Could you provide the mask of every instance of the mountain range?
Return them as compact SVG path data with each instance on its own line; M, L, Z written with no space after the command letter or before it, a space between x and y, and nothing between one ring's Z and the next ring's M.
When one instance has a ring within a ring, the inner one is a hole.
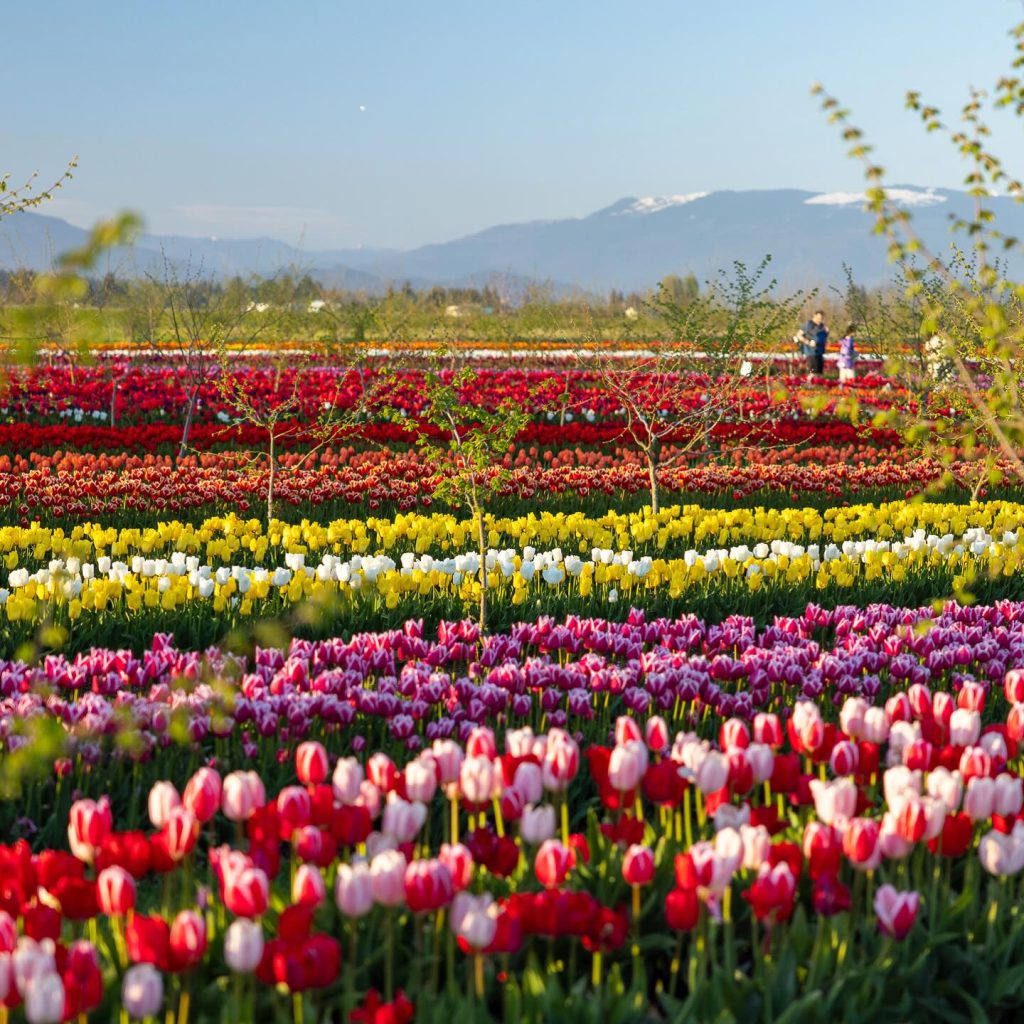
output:
M460 238L404 251L366 248L304 251L272 238L225 239L142 234L129 250L114 250L101 270L127 274L159 270L164 256L178 266L187 262L212 276L271 274L286 268L306 272L326 286L373 292L409 281L414 287L532 281L546 283L559 292L604 293L611 289L646 291L667 274L693 274L703 280L738 260L752 266L771 253L771 274L786 288L843 283L843 263L851 267L858 282L870 286L892 280L884 239L872 234L873 217L865 211L863 193L814 193L789 189L711 192L643 198L627 197L584 217L500 225ZM48 269L55 255L83 244L88 232L57 218L26 211L0 220L0 269ZM912 212L915 229L934 252L948 250L951 219L971 217L974 199L962 191L901 185L889 191L895 200ZM1006 196L988 200L1003 231L1024 237L1024 208ZM1010 273L1024 272L1024 258L1008 258Z

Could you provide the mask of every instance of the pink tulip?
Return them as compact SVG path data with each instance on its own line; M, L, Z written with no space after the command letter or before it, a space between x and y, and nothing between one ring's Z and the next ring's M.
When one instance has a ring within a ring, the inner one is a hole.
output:
M708 751L697 767L695 773L695 781L698 789L705 795L715 792L723 788L728 780L728 762L725 756L716 751Z
M460 892L468 887L472 880L474 862L470 850L464 845L460 843L452 845L446 843L441 845L438 859L449 871L455 892Z
M1004 693L1007 701L1012 704L1019 704L1024 703L1024 669L1012 669L1005 674L1004 681Z
M868 707L864 714L862 733L860 738L872 743L881 744L888 740L891 729L891 724L888 714L884 708L876 707Z
M634 843L628 847L623 859L622 872L625 882L630 885L647 885L654 879L655 865L653 851L648 847Z
M131 966L124 974L121 992L122 1007L134 1021L156 1016L160 1011L163 1001L163 986L162 975L152 964L144 963Z
M735 749L746 749L750 742L750 734L745 722L736 718L731 718L722 723L719 732L719 745L724 752L729 752Z
M237 974L251 974L259 965L262 960L265 944L262 926L259 922L241 918L231 922L224 935L224 959L229 968Z
M449 869L439 858L413 860L406 868L403 882L405 899L409 909L415 913L430 913L448 905L454 897L454 885Z
M168 855L172 861L178 862L184 859L194 848L199 832L199 821L193 813L184 807L179 806L170 810L163 829L166 840L166 846Z
M439 770L441 784L447 786L455 783L459 780L461 765L464 759L464 753L457 743L450 739L434 740L431 751Z
M557 840L549 839L542 844L535 857L534 868L537 879L546 889L553 889L559 887L565 880L574 863L574 857L572 851L564 846Z
M784 739L782 726L777 715L770 713L761 712L755 715L753 725L753 737L758 743L762 743L776 750L781 747Z
M123 916L135 907L136 891L134 878L123 868L115 865L102 870L97 877L97 900L100 910L108 916Z
M225 878L221 888L224 905L234 914L241 917L258 918L266 911L269 903L269 884L267 876L262 869L254 867L244 867L243 869Z
M327 752L323 745L314 741L307 741L300 744L296 750L296 771L299 781L306 786L317 786L327 778L329 767L329 761Z
M360 918L369 913L374 903L373 879L370 867L364 862L357 862L351 865L344 863L338 865L335 886L335 902L343 915L352 918Z
M554 792L563 792L575 777L579 769L579 747L569 735L560 729L552 729L549 733L542 768L545 789Z
M880 824L872 819L860 818L853 818L848 823L843 835L843 851L852 865L859 870L874 870L880 862L881 852L879 843L880 831Z
M290 837L291 832L295 830L310 824L312 811L309 793L306 789L298 786L289 786L283 788L278 794L276 805L282 828L282 836Z
M531 762L523 762L516 768L513 785L524 797L526 803L536 803L541 800L544 789L543 775L539 766Z
M402 854L395 850L389 850L375 855L370 865L373 896L378 904L391 907L401 905L405 900L405 882L406 862Z
M436 792L438 784L438 772L435 760L431 754L424 753L406 766L404 771L406 795L411 800L426 804L432 800Z
M977 743L981 728L981 719L979 711L962 708L958 708L951 713L949 720L949 729L950 743L954 746L972 746Z
M624 745L630 742L642 742L643 736L640 727L636 720L628 716L619 716L616 721L614 732L615 745Z
M620 792L630 792L638 787L648 767L648 750L642 740L631 740L625 744L614 747L611 753L608 766L608 780L610 785Z
M745 751L746 759L752 771L754 784L759 785L770 780L773 773L775 758L771 748L766 744L758 742L752 742Z
M423 804L406 802L392 793L384 809L381 831L392 838L399 844L412 841L423 826L427 816L427 809Z
M291 895L293 904L300 905L318 907L326 901L326 888L324 880L318 867L304 863L296 869L293 880Z
M255 811L263 807L266 802L266 795L263 783L256 771L236 771L227 775L223 781L221 792L221 807L224 814L230 821L241 822L247 821Z
M335 796L342 804L349 805L354 804L360 795L360 788L364 778L363 766L353 757L339 758L336 763L332 778L332 786Z
M112 817L109 802L105 796L98 801L86 800L75 801L69 812L68 838L71 851L78 859L91 864L97 848L112 829Z
M667 724L661 716L651 716L645 726L645 740L649 749L655 753L661 754L670 746L670 736Z
M1007 773L1000 773L993 781L993 812L1003 817L1013 817L1020 812L1024 803L1024 791L1021 778ZM973 780L977 782L982 780Z
M148 799L148 811L150 820L155 828L162 829L166 823L171 811L181 805L181 800L177 790L171 782L162 781L154 784L150 791Z
M478 726L472 730L466 744L466 758L482 757L492 761L497 757L497 748L493 729Z
M490 893L476 896L463 892L458 894L453 901L450 917L452 930L474 951L478 952L487 948L495 939L499 910Z
M189 780L182 795L182 805L192 812L200 823L205 823L213 818L220 806L222 797L222 783L219 774L211 768L201 767Z
M469 803L479 805L488 802L491 798L497 781L493 760L486 756L472 756L463 761L460 769L459 782L462 795Z
M555 808L550 805L533 806L529 805L524 810L520 823L520 834L524 842L534 845L539 845L552 838L555 832L556 822Z
M828 825L851 819L855 813L857 801L857 787L851 779L841 779L826 783L816 779L810 781L810 788L817 816L822 822Z
M859 751L855 743L849 740L837 742L830 756L830 768L835 776L847 776L856 773L859 761Z
M881 885L875 895L874 906L879 929L886 935L899 941L906 937L915 922L919 904L919 895L912 891L899 891L889 884Z

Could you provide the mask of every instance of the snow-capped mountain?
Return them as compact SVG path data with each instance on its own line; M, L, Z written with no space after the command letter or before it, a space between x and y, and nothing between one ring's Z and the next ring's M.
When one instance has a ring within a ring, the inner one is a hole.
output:
M884 241L872 233L863 193L764 190L695 192L668 196L626 197L585 217L495 226L468 236L407 251L360 249L302 252L274 239L223 240L143 235L132 253L113 253L112 268L144 270L157 265L164 253L174 261L190 260L214 275L269 273L288 266L309 272L329 285L370 290L410 280L414 285L483 283L496 278L550 282L558 289L573 288L600 293L612 288L646 290L670 272L708 277L740 260L751 266L770 253L773 275L787 289L843 283L843 263L851 266L859 283L874 285L892 279ZM46 267L54 254L78 244L86 233L62 221L32 212L0 220L0 267ZM971 217L975 200L964 192L900 185L890 191L893 199L912 214L915 230L933 250L949 251L951 220ZM988 200L1004 232L1024 237L1024 208L1006 197ZM1024 273L1024 258L1008 256L1011 273Z

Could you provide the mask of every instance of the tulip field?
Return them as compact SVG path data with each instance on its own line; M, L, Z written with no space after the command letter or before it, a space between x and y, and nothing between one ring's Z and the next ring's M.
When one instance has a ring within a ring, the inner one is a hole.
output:
M191 390L172 353L106 354L84 366L9 366L0 381L0 1022L399 1024L407 1022L1015 1021L1024 1015L1024 488L1008 459L982 464L972 447L914 441L902 427L912 417L956 418L940 395L917 393L867 360L853 384L797 376L788 361L768 359L737 385L713 422L698 415L719 381L697 374L663 400L658 379L642 382L652 418L668 423L652 459L602 378L540 346L536 355L460 357L473 374L441 376L468 410L526 412L504 449L475 470L431 414L428 371L378 354L359 374L292 350L273 360L250 354ZM459 444L477 428L469 412L450 427ZM470 473L475 492L461 503L450 485Z

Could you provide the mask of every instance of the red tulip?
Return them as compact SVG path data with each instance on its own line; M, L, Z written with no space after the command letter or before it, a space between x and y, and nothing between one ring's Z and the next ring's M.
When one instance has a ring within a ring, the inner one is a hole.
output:
M647 885L653 880L655 872L655 863L653 853L649 847L638 845L632 845L627 849L623 861L622 871L624 880L630 885Z
M535 858L534 868L537 879L547 889L554 889L560 886L565 880L574 863L573 852L564 846L557 840L547 840L540 847Z

